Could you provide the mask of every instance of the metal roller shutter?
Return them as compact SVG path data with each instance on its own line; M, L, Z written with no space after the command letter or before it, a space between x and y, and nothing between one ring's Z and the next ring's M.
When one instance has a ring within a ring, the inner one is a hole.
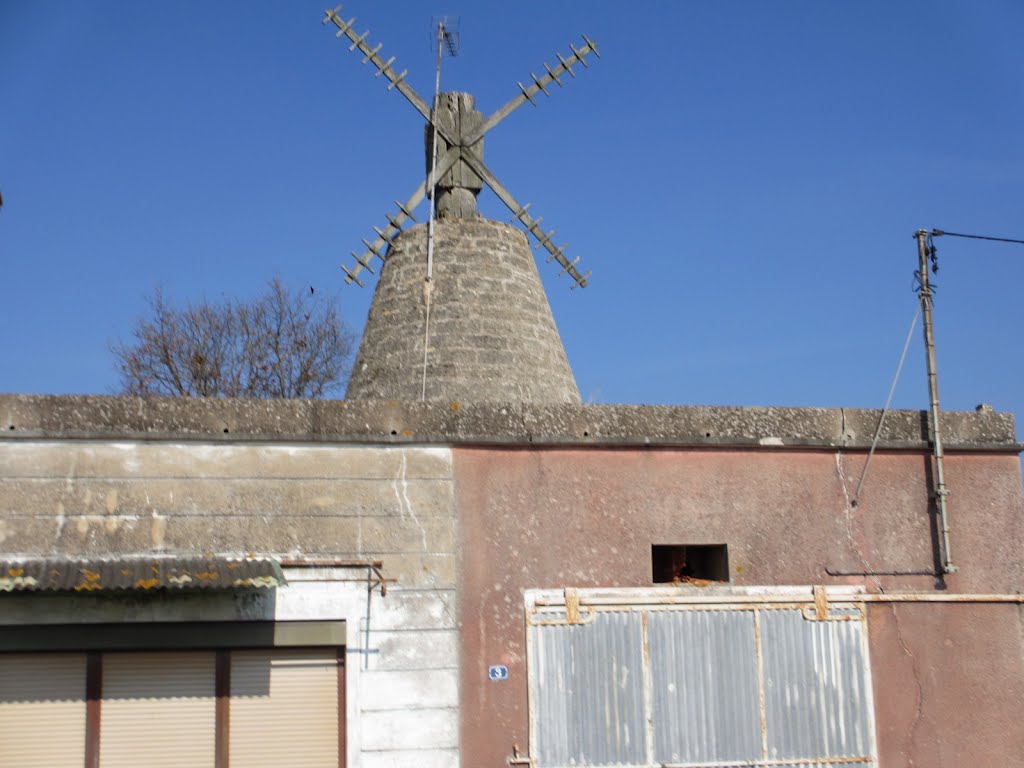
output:
M86 703L85 697L86 654L0 654L0 766L16 766L20 768L56 768L65 766L82 767L85 757Z
M100 732L100 768L182 768L215 768L215 654L211 652L134 652L130 653L105 653L103 660L102 716Z
M236 651L231 654L230 764L250 768L279 768L283 765L301 765L305 768L335 768L339 765L338 712L339 690L339 669L336 650L278 650L269 651Z

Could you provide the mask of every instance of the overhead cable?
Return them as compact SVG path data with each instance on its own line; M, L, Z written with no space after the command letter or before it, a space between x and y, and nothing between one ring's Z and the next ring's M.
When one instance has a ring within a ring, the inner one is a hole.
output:
M1019 244L1024 244L1024 240L1018 239L995 237L951 232L934 229L929 234L933 236L949 236L981 240Z

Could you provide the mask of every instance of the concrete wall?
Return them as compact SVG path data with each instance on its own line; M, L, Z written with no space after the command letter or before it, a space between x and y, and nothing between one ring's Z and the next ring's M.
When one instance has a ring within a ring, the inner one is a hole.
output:
M454 454L462 530L463 760L469 766L502 766L516 743L524 750L528 742L523 602L524 589L651 585L651 544L727 543L732 581L735 585L860 584L868 589L1014 593L1024 588L1024 500L1017 456L992 454L952 455L947 460L953 551L961 570L938 586L934 576L831 577L827 571L934 571L933 537L929 512L926 454L876 453L859 506L849 503L866 456L846 451L565 449L506 450L458 448ZM928 604L872 608L870 620L882 766L968 766L964 754L986 755L989 764L1015 764L1024 741L1024 727L1012 702L1024 685L1024 626L1018 606ZM484 677L489 664L506 664L511 674L508 683L489 684ZM965 697L976 706L970 717L987 725L969 731L956 703Z
M177 597L170 605L141 598L101 603L75 596L0 595L0 610L8 621L171 620L198 612L203 618L345 618L348 626L349 764L369 768L450 768L458 765L456 543L451 452L444 448L371 447L118 441L28 441L0 443L0 550L6 554L93 556L151 553L259 553L284 557L383 561L385 576L396 580L382 599L379 589L368 594L365 569L287 569L288 585L269 598L266 593L248 596L244 604L212 605L209 596Z
M944 423L954 558L962 570L939 585L933 575L830 576L828 572L895 571L934 572L935 554L928 496L927 420L918 412L891 412L859 506L851 500L879 414L856 410L377 402L252 402L121 398L0 396L0 551L6 554L95 554L211 551L384 561L385 575L398 579L383 599L375 591L363 611L355 607L366 588L329 570L307 574L320 584L288 586L290 616L345 615L353 658L350 734L353 766L505 766L515 744L527 749L523 592L535 588L651 585L651 544L727 543L732 576L735 585L858 584L872 591L1020 592L1024 584L1024 502L1013 418L1006 413L946 414ZM1016 706L1024 686L1021 612L1011 605L928 605L872 606L869 620L882 767L1016 764L1024 738ZM500 685L485 679L490 664L506 664L512 677Z
M1020 605L971 605L891 604L872 606L868 616L878 742L883 768L970 768L974 766L1019 765L1024 744L1024 722L1020 715L1020 704L1024 699L1024 621Z

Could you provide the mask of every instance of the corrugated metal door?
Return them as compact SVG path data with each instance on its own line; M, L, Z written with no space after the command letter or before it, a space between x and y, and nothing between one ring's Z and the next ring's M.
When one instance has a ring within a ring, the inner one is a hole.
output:
M533 656L535 703L544 718L544 726L537 730L537 752L553 765L606 765L619 763L642 764L645 754L645 737L643 667L643 634L640 614L607 612L597 615L590 625L551 625L537 633ZM592 725L587 728L574 727L580 721Z
M822 618L804 605L779 603L605 606L586 609L570 624L565 611L535 610L528 620L531 752L538 768L617 765L717 768L724 766L818 766L836 768L876 766L873 715L866 644L865 614L861 605L832 606Z
M215 768L215 654L211 652L142 652L136 653L106 653L103 658L102 715L100 734L100 768L181 768Z
M757 760L761 755L756 655L752 652L756 641L755 627L749 613L732 611L657 611L646 614L651 668L653 758L659 763L730 761L747 762Z
M874 740L870 708L871 698L867 669L863 622L857 609L831 610L832 621L810 621L798 610L768 610L760 612L763 655L763 674L768 755L777 760L791 760L809 756L841 761L843 757L872 756Z
M230 749L231 764L248 768L279 768L284 765L301 765L305 768L336 768L339 764L339 667L336 650L236 651L231 654Z
M53 768L57 766L83 766L85 757L86 705L86 654L17 654L0 654L0 766L16 766L20 768Z

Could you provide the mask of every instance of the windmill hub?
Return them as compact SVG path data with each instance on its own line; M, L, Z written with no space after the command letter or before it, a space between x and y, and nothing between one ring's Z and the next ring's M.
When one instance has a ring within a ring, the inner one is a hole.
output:
M444 137L448 135L459 149L468 148L479 158L483 158L484 141L482 137L478 138L471 144L466 144L466 139L484 123L484 115L474 109L474 97L468 93L444 92L439 95L434 117L438 127L438 156L444 156L452 147ZM439 218L474 218L478 216L476 198L484 184L483 179L460 157L449 170L440 177L435 187L437 214ZM428 123L425 132L427 175L431 172L434 148L433 143L435 132L432 124Z

